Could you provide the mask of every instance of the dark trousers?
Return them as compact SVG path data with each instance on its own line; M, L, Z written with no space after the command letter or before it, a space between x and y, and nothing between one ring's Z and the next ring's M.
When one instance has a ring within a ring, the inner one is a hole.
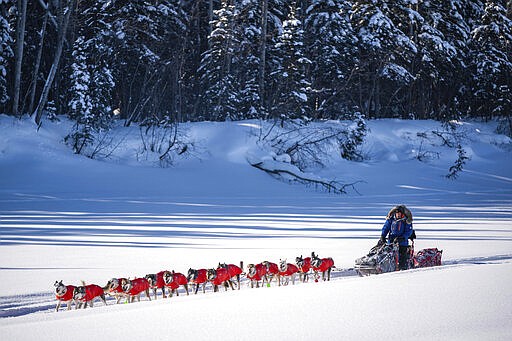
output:
M399 269L402 270L407 270L408 268L408 246L404 246L400 245L399 248Z

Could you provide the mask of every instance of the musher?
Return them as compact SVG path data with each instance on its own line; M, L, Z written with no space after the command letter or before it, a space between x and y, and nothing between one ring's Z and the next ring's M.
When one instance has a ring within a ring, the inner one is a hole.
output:
M377 245L381 246L386 243L386 238L389 234L389 243L392 244L396 242L399 244L399 270L408 270L408 239L413 239L416 237L412 226L412 220L413 220L411 211L404 205L397 205L390 210L388 214L385 222L382 228L381 237Z

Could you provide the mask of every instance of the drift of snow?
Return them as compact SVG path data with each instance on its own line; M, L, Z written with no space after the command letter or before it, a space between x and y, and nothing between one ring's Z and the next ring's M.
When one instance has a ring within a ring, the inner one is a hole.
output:
M332 156L324 168L307 169L314 177L357 183L356 190L344 195L334 195L300 184L281 182L248 164L254 158L289 165L289 157L262 150L257 141L258 121L182 124L188 139L195 142L193 153L170 168L159 168L150 154L141 158L139 132L136 127L117 127L112 133L122 142L109 160L97 161L73 154L62 140L72 127L67 120L55 123L45 121L38 133L29 119L17 120L0 115L0 293L0 334L4 340L97 339L163 339L178 338L222 340L280 339L285 340L338 339L357 340L393 339L508 340L512 338L512 293L509 287L512 277L512 170L510 138L494 133L495 123L464 122L461 127L466 133L463 143L471 159L455 181L444 177L457 156L455 151L424 137L441 126L433 121L370 120L370 132L362 149L365 162L349 162ZM182 290L178 297L115 305L111 298L105 308L99 301L86 310L54 312L53 282L62 279L66 284L95 283L103 286L112 277L137 277L167 269L186 273L188 269L214 267L220 262L248 264L284 258L293 263L297 255L309 256L311 252L334 259L336 267L331 281L250 289L244 280L241 289L187 296ZM377 240L387 211L396 203L404 203L413 211L417 250L430 247L443 249L443 266L359 278L350 270L355 259L367 253ZM432 157L424 162L416 160L420 153Z

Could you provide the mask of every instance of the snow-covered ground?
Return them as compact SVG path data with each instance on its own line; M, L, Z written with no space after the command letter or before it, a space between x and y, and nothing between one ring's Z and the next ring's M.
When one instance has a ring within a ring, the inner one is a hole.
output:
M100 161L74 155L62 140L71 128L69 122L45 122L38 132L28 119L16 120L0 114L0 334L3 340L96 339L169 339L176 338L224 340L275 339L289 340L316 339L355 340L367 339L464 340L510 340L512 336L512 183L511 140L494 132L495 123L466 122L459 128L467 133L462 141L470 159L456 181L444 178L456 158L455 150L428 142L420 136L442 127L435 121L370 120L370 132L362 151L367 160L358 163L340 160L334 154L326 167L309 170L317 176L357 184L347 195L334 195L304 185L280 182L246 162L267 153L257 145L258 122L195 123L180 126L194 144L193 152L170 168L159 168L152 155L141 153L138 128L115 128L113 135L122 142L109 160ZM135 277L167 269L186 273L189 268L211 268L222 262L245 264L286 258L292 263L297 255L309 255L313 251L323 257L333 257L336 267L331 281L250 289L244 280L241 290L185 296L183 290L178 297L116 305L109 299L107 308L97 301L93 309L54 312L53 283L58 280L77 285L82 281L104 285L112 277ZM396 203L404 203L414 211L417 249L436 247L443 250L443 266L359 278L349 268L377 242L386 213ZM432 160L420 163L414 156L427 151Z

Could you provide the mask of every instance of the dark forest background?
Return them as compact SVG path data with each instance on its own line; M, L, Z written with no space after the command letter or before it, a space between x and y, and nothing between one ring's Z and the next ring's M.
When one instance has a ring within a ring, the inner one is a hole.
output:
M239 120L244 119L352 119L356 113L369 119L386 117L445 120L462 117L499 118L510 124L512 102L512 1L450 0L345 1L341 0L225 0L179 1L3 0L0 5L0 112L18 116L30 113L39 125L42 115L66 114L80 122L99 127L115 115L127 124L151 121L166 122Z

